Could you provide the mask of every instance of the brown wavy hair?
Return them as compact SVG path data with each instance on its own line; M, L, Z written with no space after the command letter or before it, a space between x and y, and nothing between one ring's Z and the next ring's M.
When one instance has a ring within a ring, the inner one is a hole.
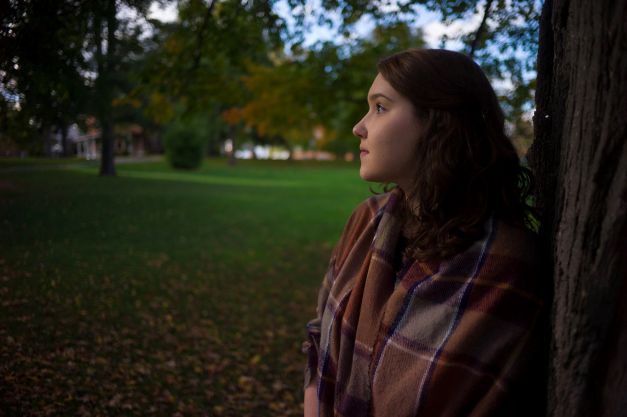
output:
M515 148L505 133L504 116L495 93L483 71L472 59L463 54L446 50L426 49L410 49L383 59L377 65L380 74L396 91L413 103L416 116L424 126L423 135L417 143L414 161L418 172L411 189L403 190L406 196L404 211L406 220L411 226L411 234L405 254L421 261L446 258L458 254L483 236L485 222L494 210L506 222L532 228L532 217L538 210L528 204L534 182L533 173L521 164Z

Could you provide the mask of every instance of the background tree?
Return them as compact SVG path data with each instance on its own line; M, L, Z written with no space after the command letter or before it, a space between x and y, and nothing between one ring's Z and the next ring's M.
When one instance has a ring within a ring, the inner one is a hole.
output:
M627 222L625 209L627 201L627 101L624 94L627 88L627 3L607 0L571 2L564 0L547 0L543 5L538 62L538 83L537 110L535 115L536 137L532 150L532 158L541 186L535 199L546 208L541 233L552 261L555 293L552 311L552 335L548 398L550 416L622 416L627 406L627 337L625 331L627 323Z
M248 93L243 84L242 76L246 74L246 67L251 64L269 63L272 56L280 51L283 45L281 36L285 29L284 23L273 10L274 1L256 0L244 3L237 0L214 0L208 3L198 0L191 0L179 3L179 21L164 40L164 47L150 55L144 68L138 75L138 85L134 95L146 94L152 99L147 109L149 114L161 114L160 121L166 122L174 115L173 108L182 104L187 109L186 116L192 118L197 114L210 112L219 115L227 115L223 122L228 127L234 150L237 146L237 134L239 122L227 116L238 112L246 103Z
M42 138L38 131L34 121L31 119L29 114L16 108L16 103L7 100L4 96L0 95L0 140L10 149L12 148L33 155L42 154L44 151Z
M126 47L125 33L137 37L137 23L128 18L122 18L117 14L122 8L144 16L153 0L101 0L88 2L73 0L54 1L32 0L9 2L1 18L0 35L0 73L2 77L0 87L5 93L19 101L20 112L25 110L49 138L50 128L55 125L66 131L69 124L75 120L80 112L96 112L102 131L102 146L101 175L115 175L113 123L113 101L120 96L125 79L131 50Z
M12 2L1 12L0 23L0 88L6 96L10 97L13 110L9 113L14 119L9 125L16 127L27 119L29 126L35 126L45 142L43 147L47 156L51 156L51 136L53 127L60 129L63 137L63 154L67 155L67 130L69 123L75 119L87 96L87 90L81 73L85 68L85 61L82 52L82 39L79 32L82 23L74 13L74 4L70 2L52 2L40 0ZM36 135L15 133L14 137L19 141L29 137L30 149L35 150Z
M109 176L115 176L114 151L114 135L113 102L120 94L121 65L125 56L121 53L120 44L120 21L118 16L119 8L123 6L141 15L146 15L152 0L128 0L124 1L112 0L100 0L84 3L81 11L88 24L86 36L88 51L92 54L94 64L92 68L97 73L94 83L94 88L96 108L101 127L101 158L100 175Z
M358 143L352 134L352 126L363 117L367 106L366 97L369 88L377 73L376 63L379 58L390 52L424 45L420 31L412 30L405 22L395 22L387 26L378 26L367 39L355 39L345 38L345 43L320 42L307 49L295 48L293 56L285 56L271 66L259 65L249 67L249 75L245 77L246 86L252 95L243 111L243 117L248 124L256 127L261 134L282 135L289 144L306 146L308 141L317 134L317 139L329 149L338 154L358 151Z
M506 77L514 86L514 94L501 97L509 114L518 117L524 112L534 85L525 76L536 42L526 42L533 39L536 3L529 1L402 1L395 10L374 1L322 2L327 9L339 8L346 37L339 41L319 43L305 50L298 41L298 32L308 30L304 25L296 27L296 33L289 33L285 24L274 11L274 0L258 0L244 3L234 0L187 0L178 2L180 19L174 24L158 24L151 20L153 34L149 41L141 40L137 30L143 26L127 16L131 10L140 16L146 14L150 1L101 0L90 2L71 0L48 2L34 0L11 3L3 24L4 36L13 47L14 54L6 54L2 66L8 75L3 85L5 90L13 89L23 108L33 112L36 123L43 130L49 125L67 126L77 116L76 111L96 113L102 132L102 175L115 175L113 125L121 116L127 124L132 118L140 124L166 123L174 117L174 106L184 105L188 116L211 113L211 117L220 117L231 109L241 110L245 123L259 127L252 139L262 141L278 138L288 144L309 144L315 128L319 139L316 143L340 153L350 149L351 128L363 111L360 102L374 74L373 62L390 51L421 45L420 35L412 32L408 22L415 18L414 6L421 5L441 13L445 22L481 16L477 29L460 36L469 54L474 54L495 77ZM378 23L372 38L358 39L350 30L358 19L368 14ZM215 131L234 140L245 130L242 121L230 127L226 120L219 120ZM128 68L138 65L144 53L148 55L129 98ZM51 76L53 65L44 68L39 57L47 54L67 69ZM293 95L283 99L290 108L258 99L280 98L277 91ZM42 76L29 77L28 56ZM523 140L527 124L513 123ZM302 15L299 0L291 2L297 17ZM294 41L291 54L283 50L284 41ZM25 65L16 67L13 61L20 53ZM43 39L47 41L29 49L32 39ZM138 108L146 108L148 118L139 117ZM328 20L328 13L318 16ZM44 23L35 25L36 17ZM59 59L53 54L63 51ZM53 113L58 120L51 122Z

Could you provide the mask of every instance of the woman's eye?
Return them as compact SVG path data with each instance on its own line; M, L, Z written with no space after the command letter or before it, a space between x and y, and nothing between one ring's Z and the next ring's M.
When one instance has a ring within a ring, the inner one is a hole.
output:
M385 110L384 107L379 104L376 104L376 113L379 114L380 114Z

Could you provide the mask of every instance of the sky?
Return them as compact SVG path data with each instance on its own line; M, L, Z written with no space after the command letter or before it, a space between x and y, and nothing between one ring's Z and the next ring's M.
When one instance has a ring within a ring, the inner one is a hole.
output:
M480 15L474 16L474 20L468 21L457 21L447 27L441 23L441 17L439 13L429 11L421 6L415 6L415 13L417 17L414 27L422 27L424 38L428 46L432 48L437 48L441 46L440 40L444 34L453 37L465 29L474 31L479 25ZM318 41L327 41L336 39L338 35L332 29L315 25L305 38L304 47L308 46ZM175 2L163 7L155 2L150 7L149 17L165 21L174 21L177 17L177 10ZM368 36L374 28L374 22L369 18L362 18L355 26L355 35L362 37ZM275 12L284 19L289 26L294 24L286 0L279 0L275 6ZM446 45L447 49L457 50L461 48L461 43L450 41ZM307 0L314 10L321 3L317 0Z
M449 38L458 38L460 34L475 32L479 26L482 17L481 13L476 13L468 20L457 20L448 25L443 24L439 13L426 10L425 6L415 5L414 10L416 21L412 26L416 28L422 28L423 38L429 48L442 48L441 40L444 34ZM342 41L342 36L329 28L313 24L311 31L305 35L304 47L308 47L318 41ZM177 17L176 1L171 3L165 7L161 7L155 1L150 8L149 17L167 21L174 21ZM353 33L358 37L368 37L375 26L374 21L369 17L364 17L353 27ZM274 7L275 12L286 21L289 27L294 26L294 20L291 15L291 11L286 0L278 0ZM498 92L507 94L512 88L512 83L507 79L502 80L492 80L492 85ZM463 44L453 39L447 41L444 47L451 50L461 51ZM320 0L307 0L307 5L312 9L320 8ZM480 0L478 7L483 8L486 0ZM535 77L535 72L525 75L529 79ZM289 51L289 45L286 45L286 52ZM532 114L532 109L526 113ZM396 6L387 6L391 8Z

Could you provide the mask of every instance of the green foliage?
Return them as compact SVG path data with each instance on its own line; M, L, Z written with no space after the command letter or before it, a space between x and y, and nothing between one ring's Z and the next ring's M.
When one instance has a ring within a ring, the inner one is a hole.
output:
M322 146L322 150L330 152L338 156L343 156L347 153L351 153L355 154L358 149L358 144L356 147L354 141L334 139L327 142Z
M223 115L224 121L233 127L230 136L236 148L239 141L234 133L242 127L240 121L228 116L239 115L241 107L248 101L249 93L243 86L242 77L247 75L247 65L271 62L271 56L282 48L281 34L285 31L285 24L272 9L274 1L256 0L243 3L238 0L213 1L208 3L200 0L192 0L179 3L179 21L172 25L161 28L161 45L147 54L146 61L136 75L137 85L130 97L140 97L147 102L146 113L160 123L166 123L176 116L176 106L184 106L187 117L212 112Z
M244 110L244 118L248 124L255 126L263 134L279 134L291 143L300 144L306 143L313 137L316 127L322 134L319 138L319 144L327 149L343 154L347 151L357 151L357 143L352 134L352 128L365 114L367 107L366 97L369 88L377 73L376 63L381 57L394 51L424 45L420 32L413 31L403 22L376 28L369 39L348 40L340 45L329 42L316 44L309 50L298 49L293 57L284 59L271 66L249 66L250 75L244 79L252 96Z
M257 0L243 3L238 0L215 1L207 3L200 0L190 0L179 5L179 22L162 29L161 45L149 53L145 63L137 75L138 85L134 94L143 94L151 100L147 110L150 115L157 117L164 123L174 116L173 108L180 104L185 105L190 114L196 114L218 106L222 110L244 105L247 99L247 92L243 87L241 77L246 74L247 63L269 63L271 54L282 47L281 34L285 27L283 22L272 9L273 1Z
M42 139L33 123L29 120L30 115L26 112L15 110L15 104L8 101L0 93L0 141L6 148L25 151L30 155L42 155L44 152Z
M420 6L440 14L445 25L461 21L468 23L456 36L442 36L441 47L449 47L451 40L461 41L462 45L460 52L470 53L493 81L504 81L509 87L502 90L508 92L500 98L504 109L512 123L532 107L535 93L535 80L534 75L539 37L539 19L542 1L535 0L403 0L381 7L383 3L378 0L322 0L322 9L312 12L306 6L306 0L288 0L296 19L303 27L307 27L306 21L318 21L333 27L331 16L335 17L339 14L341 22L339 30L350 33L358 21L363 17L370 17L379 25L387 26L396 22L415 22L418 17L416 6ZM301 39L303 34L299 32Z
M0 15L0 91L14 102L19 102L10 116L14 121L7 126L6 136L21 148L32 153L36 148L43 149L44 136L51 126L68 126L76 117L81 108L85 106L87 95L87 89L81 72L86 69L85 59L81 53L82 42L76 28L82 28L80 18L70 11L66 2L52 2L39 0L24 2L9 2Z
M37 127L41 141L54 125L64 131L73 123L88 116L96 116L102 129L101 148L104 163L102 174L114 174L113 155L113 125L115 118L112 107L129 89L128 70L142 53L143 48L139 40L146 25L130 17L123 17L118 12L123 9L145 15L152 0L104 0L81 2L70 0L49 1L45 0L10 1L0 14L0 91L20 103L19 111L28 122ZM12 137L21 135L19 131L12 131L8 134ZM127 117L132 113L125 111Z
M177 120L170 124L163 135L164 145L166 153L166 157L171 166L178 169L196 169L200 167L202 163L208 139L208 131L200 119L197 118L189 121Z
M32 0L10 3L5 13L0 13L0 86L7 99L21 102L21 115L5 126L20 126L20 130L11 133L17 142L29 144L30 138L38 138L40 149L42 134L49 125L66 126L88 115L96 115L107 137L112 138L112 123L140 124L146 131L158 129L178 116L177 107L182 106L188 118L200 114L242 114L244 122L235 123L238 132L256 128L252 140L261 142L275 140L290 144L309 144L315 132L317 146L338 149L349 149L355 142L350 131L365 111L365 95L376 73L375 64L380 57L409 47L424 46L421 33L411 29L417 4L442 14L445 25L460 19L475 22L455 38L464 44L462 49L475 57L493 80L506 80L508 91L502 94L501 102L513 125L530 109L536 83L531 79L537 49L539 2L535 0L490 1L406 0L385 8L376 0L322 0L322 11L311 11L304 0L289 0L297 25L292 33L277 13L276 0L223 0L217 1L189 0L177 2L179 19L171 24L150 20L151 32L148 37L144 20L125 17L119 11L125 7L145 16L151 0L102 0L89 2ZM302 35L308 29L305 17L315 17L322 23L330 21L332 11L342 18L338 37L332 42L320 42L306 49L302 48ZM354 38L353 27L363 17L375 19L376 29L367 39ZM216 120L213 138L223 137L224 123ZM290 54L284 51L284 42L292 45ZM486 24L478 26L484 16Z

